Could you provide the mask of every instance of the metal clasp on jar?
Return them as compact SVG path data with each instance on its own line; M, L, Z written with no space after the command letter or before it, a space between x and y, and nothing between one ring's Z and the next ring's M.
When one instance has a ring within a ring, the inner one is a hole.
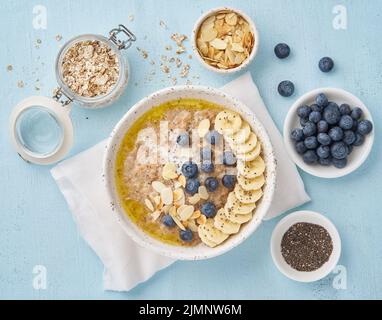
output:
M53 93L53 99L62 104L63 107L67 106L73 102L73 99L71 98L63 92L61 88L56 88ZM65 100L63 97L63 96L66 98Z
M118 48L120 50L128 49L128 48L133 44L131 43L136 41L136 36L128 29L123 25L121 23L118 27L113 29L109 32L110 36L110 41L112 41ZM117 35L121 33L122 33L128 38L123 40L117 38Z

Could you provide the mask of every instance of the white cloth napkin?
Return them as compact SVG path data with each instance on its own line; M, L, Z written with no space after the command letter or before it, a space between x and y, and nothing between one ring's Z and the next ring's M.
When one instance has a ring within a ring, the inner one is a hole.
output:
M146 249L139 246L128 237L117 222L108 204L102 179L102 163L106 140L95 146L59 164L51 170L52 175L66 200L81 234L87 242L100 258L104 265L104 290L128 291L150 278L158 271L172 264L174 260L160 256ZM266 128L272 141L277 159L283 159L278 161L276 193L270 210L266 219L270 219L310 200L304 189L304 184L295 166L289 158L283 146L282 138L270 116L249 73L247 73L224 87L224 91L240 100L253 110Z

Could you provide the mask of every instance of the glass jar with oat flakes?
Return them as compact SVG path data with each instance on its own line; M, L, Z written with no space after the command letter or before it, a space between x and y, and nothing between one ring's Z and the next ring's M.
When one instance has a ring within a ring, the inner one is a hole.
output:
M71 148L73 141L73 127L70 114L73 103L85 108L102 108L113 104L122 94L127 86L130 75L128 62L122 51L129 48L136 39L135 35L123 25L119 26L109 32L109 38L99 35L90 34L78 36L68 41L61 49L56 60L56 76L59 87L55 92L53 98L38 96L30 97L20 102L14 109L11 115L11 139L20 157L28 162L44 165L52 164L61 160Z

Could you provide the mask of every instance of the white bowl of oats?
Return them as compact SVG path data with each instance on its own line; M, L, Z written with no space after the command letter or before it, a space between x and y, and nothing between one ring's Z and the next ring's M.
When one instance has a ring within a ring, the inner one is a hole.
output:
M198 19L193 30L193 47L194 53L203 66L212 71L222 74L231 74L242 70L248 66L253 60L258 52L259 44L259 34L255 24L249 16L240 10L226 7L221 7L210 10Z
M248 238L261 223L268 210L274 193L276 174L276 164L272 146L266 131L255 115L239 101L216 89L197 86L178 86L159 91L137 103L122 119L112 132L104 158L104 175L111 206L119 223L129 236L139 244L162 255L177 259L196 260L211 258L227 252Z

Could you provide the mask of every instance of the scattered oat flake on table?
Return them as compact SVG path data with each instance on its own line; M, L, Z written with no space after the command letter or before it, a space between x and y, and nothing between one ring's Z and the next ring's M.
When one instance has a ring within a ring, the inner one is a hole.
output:
M188 64L184 65L184 66L180 74L180 75L182 78L186 78L188 76L190 68L190 66L191 65Z
M24 88L25 85L23 81L18 81L17 85L19 89L20 88Z
M167 74L170 73L170 68L166 65L162 65L161 68L163 72Z
M165 49L168 51L171 51L172 50L172 46L170 45L166 45Z
M148 52L145 50L138 47L137 46L137 50L141 53L143 58L146 59L148 58Z
M167 26L165 22L161 20L159 23L159 24L162 28L167 29Z
M59 35L56 35L55 39L57 40L55 41L59 41L58 42L62 40L63 36L62 38L62 35L58 34Z
M134 21L135 18L134 15L130 15L128 18L130 22Z
M13 66L12 65L8 65L7 68L8 73L9 72L13 71Z

